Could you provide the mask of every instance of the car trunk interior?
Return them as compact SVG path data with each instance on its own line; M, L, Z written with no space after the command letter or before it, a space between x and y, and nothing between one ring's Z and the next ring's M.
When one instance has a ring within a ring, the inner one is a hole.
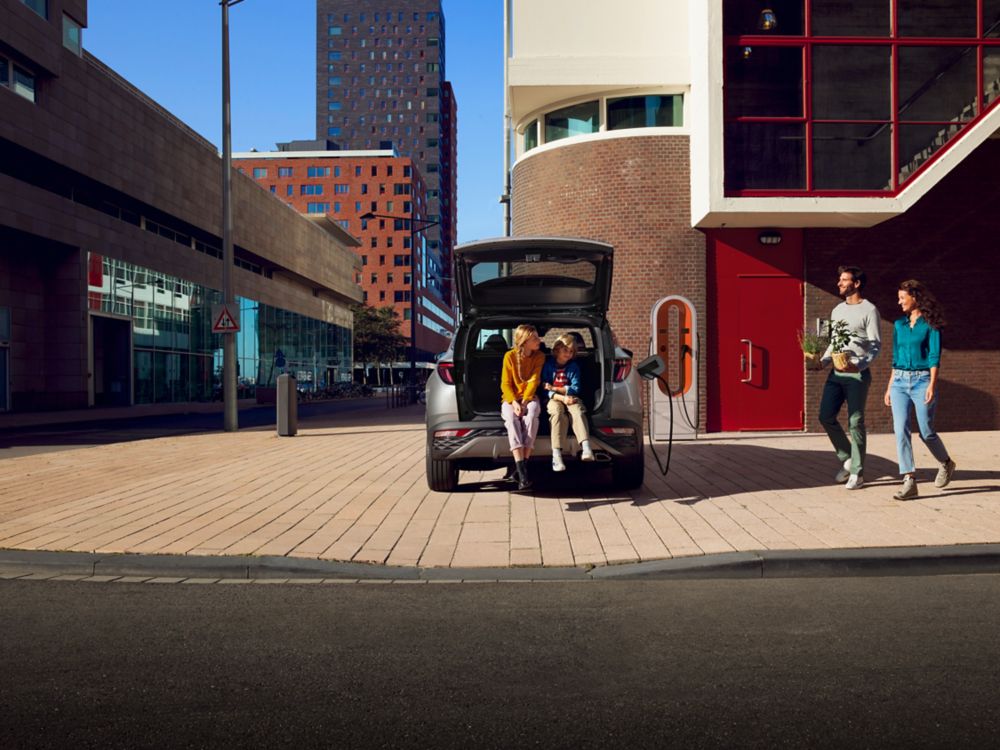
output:
M499 417L501 398L501 372L504 355L511 347L514 325L504 323L484 323L472 329L465 343L464 381L466 397L476 415ZM583 343L578 349L575 359L581 370L581 399L590 414L601 404L603 357L601 352L599 330L585 323L569 321L556 323L535 324L543 340L543 352L548 356L556 339L562 334L572 332L579 334ZM547 420L543 419L542 429L547 431Z

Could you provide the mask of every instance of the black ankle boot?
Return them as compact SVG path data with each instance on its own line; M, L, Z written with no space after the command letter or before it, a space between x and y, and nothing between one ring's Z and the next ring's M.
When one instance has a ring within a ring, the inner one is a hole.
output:
M526 460L516 461L516 471L518 482L518 490L526 490L532 488L532 483L528 475Z

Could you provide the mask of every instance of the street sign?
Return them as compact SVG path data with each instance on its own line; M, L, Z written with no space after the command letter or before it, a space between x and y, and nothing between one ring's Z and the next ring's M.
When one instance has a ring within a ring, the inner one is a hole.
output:
M239 331L240 327L238 309L234 306L232 310L225 304L213 304L212 309L212 318L213 322L212 333L235 333Z

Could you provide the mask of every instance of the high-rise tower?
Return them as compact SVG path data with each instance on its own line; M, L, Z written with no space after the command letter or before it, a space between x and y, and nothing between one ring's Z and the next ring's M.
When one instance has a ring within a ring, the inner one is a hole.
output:
M427 187L427 215L419 218L440 224L426 229L428 285L448 307L451 303L451 253L456 237L456 160L457 106L451 84L446 80L445 23L439 0L317 0L317 138L335 142L342 150L395 149L400 155L412 157Z

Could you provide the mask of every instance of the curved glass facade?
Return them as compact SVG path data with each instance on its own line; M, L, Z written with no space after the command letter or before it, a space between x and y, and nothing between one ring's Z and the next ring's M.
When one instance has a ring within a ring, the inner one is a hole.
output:
M95 253L88 253L88 306L91 311L131 321L134 400L135 404L215 400L220 397L222 362L222 335L212 333L212 305L222 303L222 292ZM237 334L238 386L240 398L254 397L257 386L273 387L282 371L296 375L300 389L322 388L333 382L351 380L352 352L352 330L244 298L239 298L241 331ZM284 359L284 368L277 366L282 359L275 354L280 350Z
M765 9L741 0L724 0L725 188L728 195L780 194L893 194L1000 98L1000 0L951 0L945 3L922 0L855 0L845 3L822 0L772 0Z
M603 129L610 130L656 127L683 127L683 94L651 94L625 97L594 99L553 110L528 123L523 130L522 152L528 152L543 143L549 143L578 135L596 133Z

